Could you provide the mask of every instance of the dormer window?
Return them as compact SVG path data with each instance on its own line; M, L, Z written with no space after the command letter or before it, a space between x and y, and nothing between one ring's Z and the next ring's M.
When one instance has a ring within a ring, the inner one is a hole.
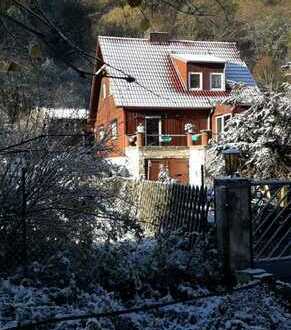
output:
M198 90L202 90L203 88L203 76L202 72L190 72L189 75L189 90L191 91Z
M210 89L213 90L223 90L225 89L224 78L224 74L222 73L211 73L210 76Z

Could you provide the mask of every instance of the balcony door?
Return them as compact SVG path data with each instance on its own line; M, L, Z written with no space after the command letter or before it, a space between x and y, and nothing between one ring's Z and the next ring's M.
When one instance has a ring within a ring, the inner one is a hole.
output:
M145 145L148 146L159 146L160 144L160 136L162 133L162 126L161 117L157 116L148 116L150 117L145 117Z

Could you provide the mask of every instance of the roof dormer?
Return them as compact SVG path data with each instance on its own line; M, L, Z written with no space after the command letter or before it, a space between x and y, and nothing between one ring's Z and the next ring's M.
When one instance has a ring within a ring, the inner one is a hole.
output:
M171 58L181 82L186 90L191 91L225 91L225 65L226 61L224 59L207 54L202 55L184 54L171 54Z

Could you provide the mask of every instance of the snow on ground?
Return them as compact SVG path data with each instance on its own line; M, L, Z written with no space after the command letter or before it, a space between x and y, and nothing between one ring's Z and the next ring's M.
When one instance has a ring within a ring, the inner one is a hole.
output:
M217 330L231 329L264 330L291 330L291 317L278 299L260 285L248 290L235 292L226 296L219 296L197 299L195 297L209 294L212 289L220 287L218 279L220 274L215 261L217 257L214 250L209 250L211 241L201 241L193 250L189 249L188 239L175 235L169 235L165 238L155 239L146 239L139 241L125 241L114 244L101 244L90 250L88 264L83 265L86 260L68 250L53 258L44 266L35 261L28 269L24 280L22 272L15 272L12 276L5 279L0 277L0 329L3 330L17 325L17 322L26 323L62 317L123 310L158 303L166 303L183 299L193 298L190 302L173 304L166 307L108 318L79 320L55 323L41 328L41 330L121 330L125 329L136 330Z
M141 329L150 330L193 330L208 329L212 330L231 329L265 330L269 329L291 330L291 317L276 300L260 286L255 288L221 297L214 297L197 300L189 303L182 303L147 312L135 313L109 319L101 319L97 320L91 319L84 321L72 321L50 325L47 329L61 330L74 329L100 330L129 329L137 330ZM97 313L128 308L115 298L113 294L107 292L101 288L96 288L92 294L81 292L69 292L65 289L51 288L37 288L13 285L8 280L2 280L0 286L0 328L4 329L10 326L16 326L16 321L22 321L32 320L37 321L53 317L61 317L67 315L80 315L90 313ZM129 307L136 307L142 305L138 298ZM153 299L149 299L142 304L149 304L157 301ZM159 300L165 302L172 298L167 296Z

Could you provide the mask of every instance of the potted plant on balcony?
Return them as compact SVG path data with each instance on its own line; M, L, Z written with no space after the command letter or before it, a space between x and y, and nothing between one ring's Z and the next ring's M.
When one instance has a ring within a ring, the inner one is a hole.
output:
M161 135L160 137L160 141L163 143L168 144L172 142L172 137L168 135Z
M136 130L138 134L139 133L144 134L145 132L145 128L143 124L141 123L137 126Z
M195 126L190 122L189 122L184 125L184 129L186 133L193 133L194 131Z
M197 142L200 138L200 134L193 134L196 129L196 127L193 123L189 122L185 124L184 129L187 134L191 134L192 136L192 140L193 142Z
M200 134L195 134L193 135L192 136L192 141L195 142L200 141L198 140L202 137L201 136Z

